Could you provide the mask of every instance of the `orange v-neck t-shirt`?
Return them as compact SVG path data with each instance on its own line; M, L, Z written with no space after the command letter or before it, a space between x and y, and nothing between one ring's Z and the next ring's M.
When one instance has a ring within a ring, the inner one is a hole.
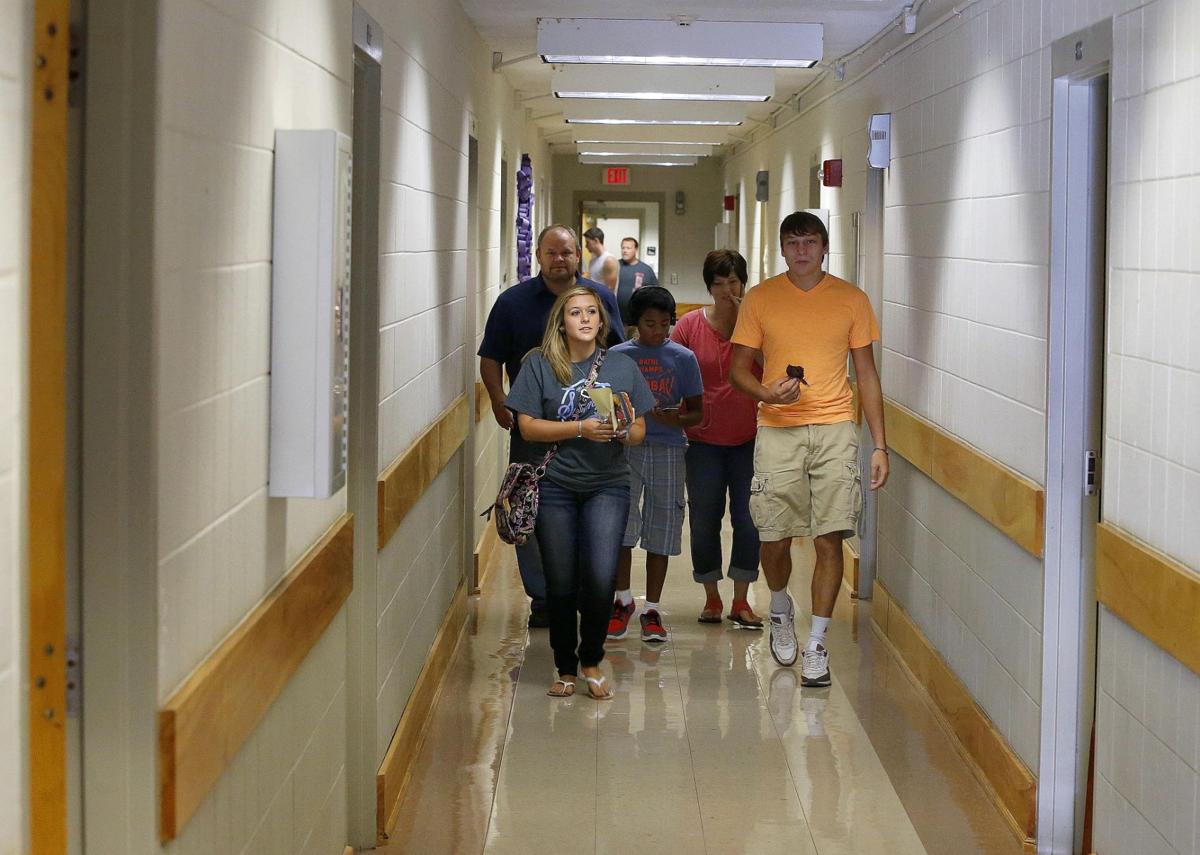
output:
M768 279L748 291L741 306L732 339L733 343L762 351L764 362L762 383L769 384L785 376L788 364L802 366L809 386L803 386L799 401L786 405L759 404L758 419L759 426L780 427L836 423L854 418L852 393L849 381L847 364L849 349L867 346L880 338L877 319L865 293L854 285L828 274L808 292L797 288L784 273Z

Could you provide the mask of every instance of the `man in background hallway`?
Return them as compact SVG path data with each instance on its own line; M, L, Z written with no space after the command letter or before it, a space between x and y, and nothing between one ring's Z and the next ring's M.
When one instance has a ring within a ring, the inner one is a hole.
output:
M591 227L583 235L586 247L591 257L588 272L588 279L605 285L614 295L617 291L619 270L617 258L607 251L604 244L605 237L603 231L597 227Z
M634 292L641 287L659 285L655 272L649 265L639 259L639 241L633 237L624 237L621 242L621 254L617 295L621 316L628 326L629 304Z
M612 290L579 275L580 254L574 230L562 225L550 225L538 235L535 256L539 265L539 274L502 292L490 310L479 351L481 379L487 390L497 425L510 432L509 462L537 462L544 453L544 447L522 440L512 413L504 405L506 398L503 381L506 372L511 386L520 370L523 358L532 349L540 346L550 311L557 296L576 284L586 286L597 292L610 318L610 340L604 344L610 346L624 340L616 297ZM536 538L529 538L524 545L516 547L518 565L526 593L531 599L530 627L548 627L545 580Z
M763 571L771 591L770 650L779 664L791 667L799 654L788 584L792 568L790 546L794 537L812 537L816 554L812 588L813 614L801 668L802 686L830 686L829 654L823 642L843 577L842 541L856 532L861 511L861 485L853 397L847 374L847 355L853 360L863 412L873 439L870 489L883 487L889 472L880 381L873 358L872 342L879 340L879 329L871 304L860 288L824 272L821 265L828 250L828 232L820 219L809 212L794 212L780 223L780 246L787 270L746 293L734 332L731 383L743 393L760 402L749 511L760 534ZM763 358L762 381L750 371L759 351Z

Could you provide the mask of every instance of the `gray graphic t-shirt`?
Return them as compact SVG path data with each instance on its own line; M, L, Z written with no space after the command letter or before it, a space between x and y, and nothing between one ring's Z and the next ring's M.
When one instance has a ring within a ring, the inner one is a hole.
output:
M571 420L579 397L584 395L581 419L597 418L596 408L583 389L593 361L592 357L572 365L572 382L566 386L561 383L542 354L535 350L529 354L505 402L509 409L540 419L563 421ZM624 452L625 446L617 441L600 443L585 439L573 438L559 443L558 452L547 471L546 478L567 489L583 491L628 483L629 471ZM610 350L606 355L595 386L612 388L614 393L627 392L638 417L655 407L655 399L635 363L628 357ZM540 455L550 448L544 444L539 447Z

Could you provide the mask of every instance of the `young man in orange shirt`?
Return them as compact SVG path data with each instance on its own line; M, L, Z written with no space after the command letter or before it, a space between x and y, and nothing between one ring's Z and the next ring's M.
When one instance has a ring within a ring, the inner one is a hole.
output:
M829 656L823 641L843 577L842 540L856 531L861 510L861 485L852 393L847 372L847 356L853 360L862 408L873 439L870 488L876 490L886 482L889 471L880 383L871 346L879 337L878 324L868 298L859 288L821 270L828 247L828 232L819 218L807 212L795 212L784 219L780 228L781 251L788 270L750 290L743 301L732 340L734 348L731 376L734 387L760 402L750 509L760 536L762 568L772 594L770 613L770 652L781 665L792 666L800 654L794 626L794 609L787 587L791 572L790 546L793 537L812 537L817 554L812 586L813 614L809 638L802 653L802 686L830 686ZM757 351L763 355L762 381L757 380L751 370Z

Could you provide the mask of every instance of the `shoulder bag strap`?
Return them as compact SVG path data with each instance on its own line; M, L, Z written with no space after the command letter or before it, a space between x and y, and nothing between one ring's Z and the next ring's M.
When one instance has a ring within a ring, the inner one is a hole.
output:
M589 390L596 382L606 354L606 350L600 347L592 364L584 384L584 391ZM545 473L546 469L557 453L558 446L556 442L548 451L535 471L539 480ZM578 420L583 410L583 394L581 393L577 398L572 420Z

